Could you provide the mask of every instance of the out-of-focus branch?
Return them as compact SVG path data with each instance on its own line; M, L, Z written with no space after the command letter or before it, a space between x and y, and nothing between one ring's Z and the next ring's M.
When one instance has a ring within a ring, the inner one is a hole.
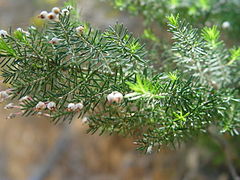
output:
M234 180L240 180L240 177L237 172L232 161L232 155L231 157L232 151L231 146L229 144L224 138L225 137L221 136L218 134L214 132L209 132L209 133L213 138L223 149L224 155L225 155L226 163L227 166L231 175Z

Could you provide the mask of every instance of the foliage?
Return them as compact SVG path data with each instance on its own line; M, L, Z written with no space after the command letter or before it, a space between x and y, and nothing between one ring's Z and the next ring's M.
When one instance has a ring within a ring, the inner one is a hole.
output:
M117 24L102 31L94 29L88 24L81 22L74 16L77 13L69 8L70 13L60 13L57 19L48 21L41 30L30 26L27 33L23 31L16 31L0 39L0 52L3 81L11 85L11 96L15 99L21 99L26 96L30 97L19 104L24 116L40 114L49 116L55 124L61 121L71 121L76 116L87 119L90 134L97 132L101 134L105 132L127 135L135 137L140 149L148 152L152 148L157 150L163 145L175 145L203 133L207 133L208 129L213 125L217 126L218 130L223 133L238 134L240 112L238 83L239 77L239 48L227 49L223 42L219 40L220 34L216 27L206 27L200 30L194 28L177 16L172 15L168 16L168 25L174 41L171 49L166 54L167 60L172 63L166 69L171 69L171 73L165 70L161 72L156 70L151 66L151 62L146 57L147 52L139 39L135 38L123 25ZM109 101L109 94L115 92L125 95L123 100L120 95L117 100ZM83 108L76 110L68 108L71 103L82 103ZM155 36L146 31L146 35L157 41ZM42 105L39 112L39 103Z

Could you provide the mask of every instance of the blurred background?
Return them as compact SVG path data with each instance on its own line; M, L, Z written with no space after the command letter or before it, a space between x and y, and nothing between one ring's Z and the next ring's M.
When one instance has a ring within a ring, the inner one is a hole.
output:
M116 136L102 136L86 134L87 125L82 124L80 119L75 119L71 125L67 124L54 125L47 119L37 117L6 119L10 112L4 109L4 104L1 104L0 111L0 180L89 180L177 180L183 179L190 180L230 180L229 169L228 164L225 159L225 155L220 146L206 137L202 137L196 142L186 144L176 150L162 147L162 151L156 154L146 155L136 151L132 139ZM19 28L17 27L25 28L29 25L42 23L36 17L43 9L48 11L55 6L63 6L63 0L0 0L0 29ZM141 17L134 17L125 12L120 12L112 8L108 3L97 0L77 0L79 7L81 17L99 29L103 29L117 21L124 24L136 35L141 34L143 30ZM237 154L239 154L239 148L233 148L232 157L237 169L240 170L240 163ZM2 84L0 89L7 89ZM239 142L239 139L232 139Z

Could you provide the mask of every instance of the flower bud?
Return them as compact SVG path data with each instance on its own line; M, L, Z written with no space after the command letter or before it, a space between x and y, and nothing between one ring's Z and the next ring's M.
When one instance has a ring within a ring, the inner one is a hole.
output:
M82 103L78 103L76 104L75 105L75 110L79 111L83 109L84 105Z
M47 108L52 111L54 111L56 108L56 103L54 102L50 102L47 104Z
M7 99L9 96L10 95L6 92L8 91L0 91L0 99Z
M76 28L77 35L78 34L82 34L84 30L84 26L80 26Z
M82 123L87 124L89 121L88 117L83 117L82 119Z
M55 13L51 12L49 14L48 12L47 18L50 20L54 21L58 21L58 17Z
M70 112L75 111L76 108L74 103L69 103L67 107L67 111L69 111Z
M30 33L26 31L25 31L21 28L17 28L17 31L21 32L27 35L28 37L30 34Z
M7 104L4 108L5 109L13 109L15 107L13 103L11 103Z
M59 44L60 39L56 38L52 38L51 42L50 40L49 43L54 44Z
M48 15L48 12L46 11L42 11L39 15L38 17L42 19L47 19Z
M153 151L153 146L151 145L149 146L148 147L146 151L147 154L151 154Z
M0 30L0 36L2 37L6 37L8 35L7 31L3 30Z
M40 111L46 109L46 104L45 103L40 101L40 103L39 101L35 108L37 110L35 111Z
M107 99L109 103L119 103L123 100L123 96L120 92L116 91L113 92L107 96Z
M228 21L226 21L222 23L222 28L225 29L229 29L231 26L230 22Z
M61 10L59 9L61 8L55 7L53 9L52 7L52 12L56 14L59 14Z
M69 10L67 9L62 9L61 14L64 15L68 15L69 14Z
M21 100L18 101L23 102L28 100L32 100L33 99L29 96L25 96L19 99Z

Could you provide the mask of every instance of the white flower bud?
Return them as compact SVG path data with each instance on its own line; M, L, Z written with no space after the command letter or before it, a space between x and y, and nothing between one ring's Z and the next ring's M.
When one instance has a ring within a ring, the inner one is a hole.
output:
M86 123L90 122L89 121L88 117L83 117L82 119L82 123L86 124Z
M47 19L48 15L48 12L46 11L42 11L39 15L38 17L42 19Z
M17 28L17 31L21 32L27 35L28 37L30 34L30 33L26 31L25 31L21 28Z
M113 92L107 96L107 99L109 103L119 103L123 100L123 96L120 92L116 91Z
M34 26L30 26L29 29L36 30L38 29Z
M0 91L0 99L7 99L9 96L10 95L6 92L8 91Z
M64 15L68 15L69 14L69 10L67 9L62 9L61 14Z
M15 107L13 103L11 103L7 104L4 108L5 109L13 109Z
M53 37L51 41L49 41L49 43L54 44L59 44L60 40L60 39L54 37L54 39Z
M6 37L8 35L7 31L3 30L0 30L0 36L2 37Z
M18 101L23 102L28 100L32 100L33 99L29 96L25 96L19 99L21 100Z
M47 18L50 20L54 21L58 21L59 20L57 15L55 13L51 12L49 14L48 12Z
M10 113L6 119L12 119L16 117L18 115L15 113Z
M47 104L47 108L52 111L56 109L56 103L54 102L50 102Z
M82 103L79 103L75 104L75 110L77 110L78 111L83 109L84 105Z
M70 5L66 7L66 9L71 10L74 8Z
M82 34L84 30L84 26L80 26L76 28L76 32L79 34Z
M146 153L149 154L151 154L153 150L153 146L151 145L149 146L148 147Z
M70 112L75 111L76 108L74 103L69 103L67 107L67 111L69 111Z
M35 111L40 111L46 109L46 104L45 103L40 101L40 103L39 101L35 108L37 110Z
M61 8L55 7L53 9L52 7L52 12L56 14L59 14L61 10L59 9Z
M231 26L230 22L226 21L222 23L222 28L225 29L229 29Z

